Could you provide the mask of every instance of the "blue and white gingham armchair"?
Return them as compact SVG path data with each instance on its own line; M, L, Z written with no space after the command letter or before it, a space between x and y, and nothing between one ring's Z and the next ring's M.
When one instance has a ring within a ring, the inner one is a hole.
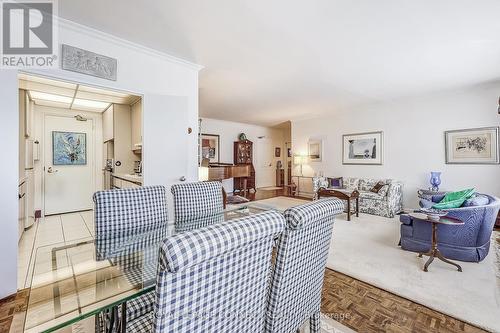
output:
M131 189L119 189L96 192L93 197L94 204L96 255L97 260L113 259L115 265L120 265L129 283L133 285L142 283L145 274L155 276L156 267L143 267L149 256L156 256L158 250L150 245L160 243L164 234L162 228L166 227L168 221L166 191L164 186L151 186ZM131 320L152 311L155 293L151 292L128 302L127 307L127 320ZM130 244L130 236L138 235L150 232L150 237L137 240L134 244ZM141 250L141 256L133 255Z
M269 211L236 220L221 223L174 235L166 239L161 247L157 275L156 296L154 314L147 315L128 323L127 329L131 332L247 332L262 332L264 328L266 302L274 237L283 231L285 224L284 217L277 212Z
M223 206L222 183L217 181L210 182L197 182L176 184L171 187L171 191L173 195L174 205L175 227L176 232L182 232L207 226L215 223L224 221L223 212L224 208Z
M271 281L268 307L266 313L266 332L279 333L287 333L297 331L307 319L310 319L311 332L319 332L320 324L320 313L321 293L325 267L329 249L335 215L342 213L344 208L342 201L334 198L327 198L287 209L284 213L287 225L278 242L277 247L276 261Z

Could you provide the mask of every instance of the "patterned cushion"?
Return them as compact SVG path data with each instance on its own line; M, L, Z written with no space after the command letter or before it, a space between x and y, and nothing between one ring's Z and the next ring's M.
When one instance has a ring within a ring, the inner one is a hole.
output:
M385 184L387 185L382 186L378 191L378 194L383 197L385 197L387 194L389 189L389 185Z
M118 189L96 192L93 197L94 204L95 226L95 238L103 238L116 237L145 232L157 228L168 221L166 193L165 187L161 186L150 186L130 189Z
M348 178L344 178L343 181L343 187L346 189L352 190L356 189L356 190L358 189L359 181L360 181L359 178L354 178L350 177Z
M181 224L186 221L204 217L223 212L222 182L214 181L212 182L199 182L176 184L171 187L171 191L173 195L174 203L174 213L176 225Z
M384 198L385 197L378 193L374 193L370 191L360 191L359 197L365 199L383 200Z
M343 211L343 201L333 198L319 200L289 209L284 212L287 222L287 228L280 237L277 247L276 262L271 280L269 303L266 313L266 332L295 332L307 319L311 318L311 330L317 333L319 329L319 316L322 286L325 266L331 239L334 217Z
M380 183L380 179L361 178L359 181L359 189L363 191L370 191L379 181Z
M153 323L153 331L158 332L262 332L264 328L264 316L258 315L265 312L267 283L270 269L273 240L284 228L285 222L283 216L276 212L265 212L236 220L216 224L203 228L178 234L166 239L161 247L156 289L156 300Z

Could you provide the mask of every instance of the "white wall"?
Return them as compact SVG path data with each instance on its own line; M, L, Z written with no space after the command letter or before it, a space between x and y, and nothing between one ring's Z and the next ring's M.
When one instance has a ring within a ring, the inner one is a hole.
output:
M429 187L429 171L442 171L442 189L455 190L473 186L478 191L500 196L500 165L455 165L445 164L444 130L492 126L500 126L500 117L497 113L498 99L500 92L500 84L491 84L450 92L446 92L419 98L403 99L396 101L343 112L335 116L292 122L292 140L295 152L307 152L307 142L309 138L323 138L323 161L310 164L304 168L304 174L311 175L322 170L327 176L352 176L382 178L394 178L404 182L405 207L417 207L416 189ZM342 135L370 131L384 131L384 161L382 166L342 165Z
M166 143L162 150L144 152L144 181L146 185L152 184L150 180L163 180L162 184L167 185L171 183L170 179L178 179L180 170L174 166L178 156L170 155L171 159L161 164L153 163L157 157L168 153L170 147L176 144L176 138L171 135L171 123L165 121L162 112L168 112L172 119L180 116L187 119L187 125L193 128L193 132L188 136L186 128L186 146L179 158L187 158L188 163L182 173L189 180L196 180L198 171L197 166L198 88L198 72L200 67L169 56L70 22L61 20L59 30L59 42L100 53L118 59L118 81L111 81L67 71L59 70L31 70L30 72L73 81L141 94L144 96L144 122L150 125L144 139L144 147L153 146L154 142L161 141ZM0 197L2 216L0 223L0 266L2 271L0 277L0 298L16 292L17 230L18 132L18 84L15 70L0 70L0 98L2 102L0 130L2 137L4 163L0 163L0 182L2 186ZM166 99L170 96L184 96L187 102L184 108L148 108L148 98L162 94Z
M286 153L284 145L285 140L283 130L242 123L219 120L207 118L202 118L201 129L201 133L212 134L216 134L220 135L220 163L234 163L233 142L238 140L239 133L245 133L248 140L252 141L254 145L253 159L256 175L256 187L275 186L275 179L276 161L281 160L284 164L284 157ZM272 166L267 168L262 168L258 157L259 141L268 139L273 146L273 150L271 158ZM223 181L224 188L230 194L233 190L233 179ZM274 147L281 147L281 158L274 157ZM265 138L258 139L263 136Z
M102 170L104 166L103 150L102 117L102 113L78 111L68 109L51 107L35 105L34 110L34 114L33 131L31 139L39 141L40 160L34 162L35 184L35 209L42 209L42 216L44 215L43 196L43 181L44 149L45 145L44 140L44 119L45 115L73 116L79 114L89 119L92 119L94 128L94 146L92 150L94 154L95 167L94 172L94 191L101 190L103 189L103 177Z

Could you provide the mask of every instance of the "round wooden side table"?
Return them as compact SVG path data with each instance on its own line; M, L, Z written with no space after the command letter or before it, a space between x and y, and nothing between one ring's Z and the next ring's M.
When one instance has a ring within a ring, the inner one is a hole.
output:
M432 224L432 232L431 249L426 253L419 253L419 257L422 257L424 255L429 256L429 258L425 264L423 270L427 273L429 265L433 262L434 258L437 258L444 262L452 265L456 267L459 272L463 272L461 266L445 258L440 251L437 246L437 224L450 225L462 225L465 223L458 219L451 217L444 216L439 218L439 220L429 219L426 214L422 213L410 213L409 215L412 217L422 221L427 222Z

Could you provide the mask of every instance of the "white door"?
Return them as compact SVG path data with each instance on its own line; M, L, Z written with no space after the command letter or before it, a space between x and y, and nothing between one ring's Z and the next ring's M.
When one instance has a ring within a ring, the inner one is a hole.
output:
M258 140L257 139L256 153L257 165L256 176L259 178L257 182L260 187L264 187L275 186L275 166L273 165L274 157L274 148L273 144L271 140L267 138L263 138Z
M79 121L72 117L45 115L44 149L44 193L45 215L64 213L92 209L92 198L94 187L94 135L92 118L85 121Z
M190 152L190 147L188 144L188 138L194 134L188 134L188 102L186 97L154 95L145 95L143 102L143 165L144 185L165 185L168 189L168 207L173 207L173 202L170 193L169 187L176 183L187 181L195 181L198 179L189 179L188 160ZM169 209L169 213L173 218L173 209ZM196 148L193 148L193 153L196 153ZM197 169L196 163L192 167Z

